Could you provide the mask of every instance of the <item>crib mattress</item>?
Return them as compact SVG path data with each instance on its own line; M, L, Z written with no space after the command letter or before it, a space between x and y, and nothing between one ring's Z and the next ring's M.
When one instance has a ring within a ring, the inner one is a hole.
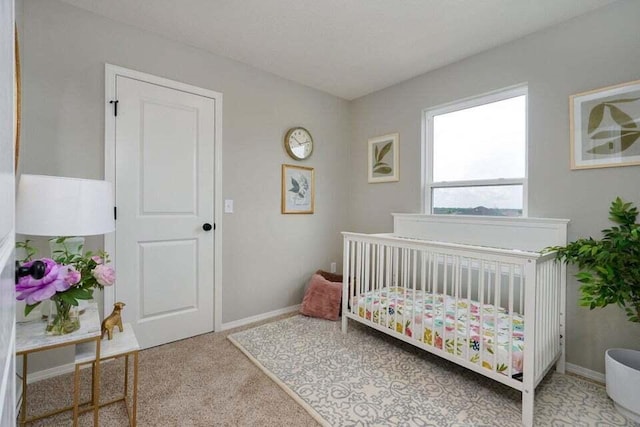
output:
M457 303L455 298L447 295L427 293L417 290L395 287L367 292L359 295L352 302L359 316L388 327L398 332L492 370L496 367L496 371L508 376L509 343L511 338L512 354L512 376L522 372L524 343L524 319L522 315L514 312L511 316L504 308L488 304L482 305L483 336L480 340L481 304L476 301L458 298ZM512 321L510 328L510 317Z

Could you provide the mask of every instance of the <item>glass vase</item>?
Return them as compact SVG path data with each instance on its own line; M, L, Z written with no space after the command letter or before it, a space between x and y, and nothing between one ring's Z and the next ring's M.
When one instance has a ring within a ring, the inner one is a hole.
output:
M46 333L48 335L62 335L72 333L80 328L80 321L77 307L65 302L58 298L52 298L51 310L47 320Z

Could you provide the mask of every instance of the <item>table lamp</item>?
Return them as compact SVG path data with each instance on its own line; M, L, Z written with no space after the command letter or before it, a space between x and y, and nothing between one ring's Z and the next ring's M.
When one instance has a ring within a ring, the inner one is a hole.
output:
M84 243L84 236L104 234L115 230L113 211L114 202L111 182L100 180L82 179L52 176L22 174L18 186L16 204L16 233L37 236L53 237L49 242L52 254L57 250L65 250L73 254L80 254ZM24 269L17 269L17 276L29 274L38 275L38 271L28 271ZM56 237L68 237L62 245L56 242Z
M105 234L115 230L115 223L113 215L113 192L111 183L101 180L82 179L52 176L22 174L20 178L17 192L16 209L16 233L38 236L84 236Z

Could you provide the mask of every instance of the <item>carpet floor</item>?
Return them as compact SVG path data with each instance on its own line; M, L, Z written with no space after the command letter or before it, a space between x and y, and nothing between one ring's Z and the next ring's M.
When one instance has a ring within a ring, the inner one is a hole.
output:
M315 385L298 390L303 397L312 395L338 378L333 376L314 378L314 370L302 374L298 368L311 365L332 366L334 371L353 372L352 368L344 369L345 355L357 354L363 358L384 344L386 356L378 358L382 365L395 365L397 377L390 384L381 378L377 381L395 395L406 395L408 391L403 380L414 373L415 366L421 366L423 378L432 380L424 390L432 394L445 390L452 395L446 399L458 406L443 406L438 417L422 425L470 425L470 420L475 420L474 425L506 426L519 421L520 394L508 388L364 327L350 323L349 335L343 336L339 331L339 322L329 322L299 317L284 316L230 331L207 334L142 351L139 362L138 426L319 426L314 418L226 338L230 334L247 349L252 349L263 356L299 353L303 362L280 361L294 374L309 376L304 380ZM538 418L536 425L579 426L633 425L614 412L602 386L568 376L552 374L539 388L536 414L555 416L556 423L551 423L549 418ZM72 375L64 375L29 385L28 413L32 415L70 404L72 392ZM123 362L117 361L103 364L101 395L106 399L121 393ZM100 409L100 426L128 426L126 411L122 403ZM337 419L334 425L368 426L378 424L365 422L388 397L382 395L380 400L360 408L357 422L341 424ZM30 424L34 426L68 426L72 424L69 412ZM82 394L85 399L89 397L90 371L82 370ZM331 396L344 399L350 390L334 386ZM91 413L80 416L80 426L93 426ZM380 374L371 366L361 372L371 379ZM478 409L501 415L488 419L477 413ZM272 341L277 336L288 336L292 342ZM293 334L274 334L273 330L296 330ZM548 388L567 393L561 396L548 392ZM449 422L453 410L459 410L454 422ZM412 405L407 401L402 407L409 411ZM392 420L391 424L403 425L400 419ZM354 399L365 399L361 394L356 394ZM369 345L368 351L361 351L364 345ZM352 382L362 381L354 376Z
M142 351L139 357L138 426L281 426L302 427L318 425L312 417L226 339L227 335L248 327L228 331L206 334ZM28 413L31 417L72 403L72 376L69 374L29 384ZM105 400L118 395L122 391L124 362L115 361L102 364L101 393ZM100 426L113 427L128 426L127 412L122 402L100 409ZM32 423L31 426L72 426L71 414L68 412ZM82 373L82 395L85 400L89 398L90 369L84 369ZM81 415L80 426L93 426L92 414Z
M521 393L513 389L359 324L350 322L348 335L340 333L340 323L296 316L230 335L230 339L249 357L305 407L325 426L521 426ZM551 372L536 389L535 426L631 426L635 425L616 412L603 386L572 376Z

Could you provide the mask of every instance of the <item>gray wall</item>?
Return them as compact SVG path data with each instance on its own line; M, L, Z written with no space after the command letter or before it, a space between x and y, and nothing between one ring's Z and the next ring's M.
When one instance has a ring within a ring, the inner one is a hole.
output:
M108 62L223 92L223 197L235 199L236 213L224 216L223 270L223 319L224 323L299 303L306 279L313 270L341 260L340 230L379 232L392 230L391 212L420 212L420 131L421 109L525 82L529 85L529 208L531 216L571 218L570 238L596 234L607 225L607 205L617 194L638 204L640 196L635 186L640 176L638 167L569 171L568 96L582 91L640 78L640 39L637 28L640 3L627 0L349 103L241 64L96 16L56 1L25 0L23 20L24 120L21 172L103 178L103 130L104 62ZM570 280L568 295L568 362L603 372L603 350L615 346L640 348L640 328L627 322L623 313L615 307L593 311L577 307L577 282ZM317 168L316 215L284 216L279 213L281 163L292 163L283 150L281 140L286 128L299 124L311 129L317 142L313 156L302 164ZM401 172L400 183L366 184L366 138L392 132L400 132ZM91 239L87 245L99 248L101 239Z
M235 213L223 215L223 323L301 303L305 285L312 272L319 268L328 269L331 261L341 261L341 231L346 228L348 158L343 154L349 134L348 102L227 59L97 16L57 1L45 0L25 0L24 5L22 40L24 80L24 120L20 172L50 174L102 179L104 171L104 66L106 62L180 81L223 93L223 197L235 200ZM285 131L293 125L302 125L311 131L315 140L314 155L300 164L316 168L316 213L312 215L281 215L280 210L281 163L296 163L286 155L282 143ZM101 239L90 239L87 246L101 246Z
M391 212L421 212L421 113L422 109L526 82L529 88L529 216L570 218L569 239L590 235L599 236L599 230L608 226L608 205L616 195L640 204L639 182L640 166L574 171L569 170L569 118L568 97L573 94L604 86L640 79L640 35L637 21L640 14L640 1L622 1L611 6L396 85L352 102L350 230L364 232L384 232L392 230ZM640 326L626 321L624 313L615 307L592 311L577 306L578 284L572 277L568 283L567 304L567 356L569 362L600 372L604 371L604 350L611 347L640 348ZM367 138L391 132L400 132L400 183L368 184L366 166Z

